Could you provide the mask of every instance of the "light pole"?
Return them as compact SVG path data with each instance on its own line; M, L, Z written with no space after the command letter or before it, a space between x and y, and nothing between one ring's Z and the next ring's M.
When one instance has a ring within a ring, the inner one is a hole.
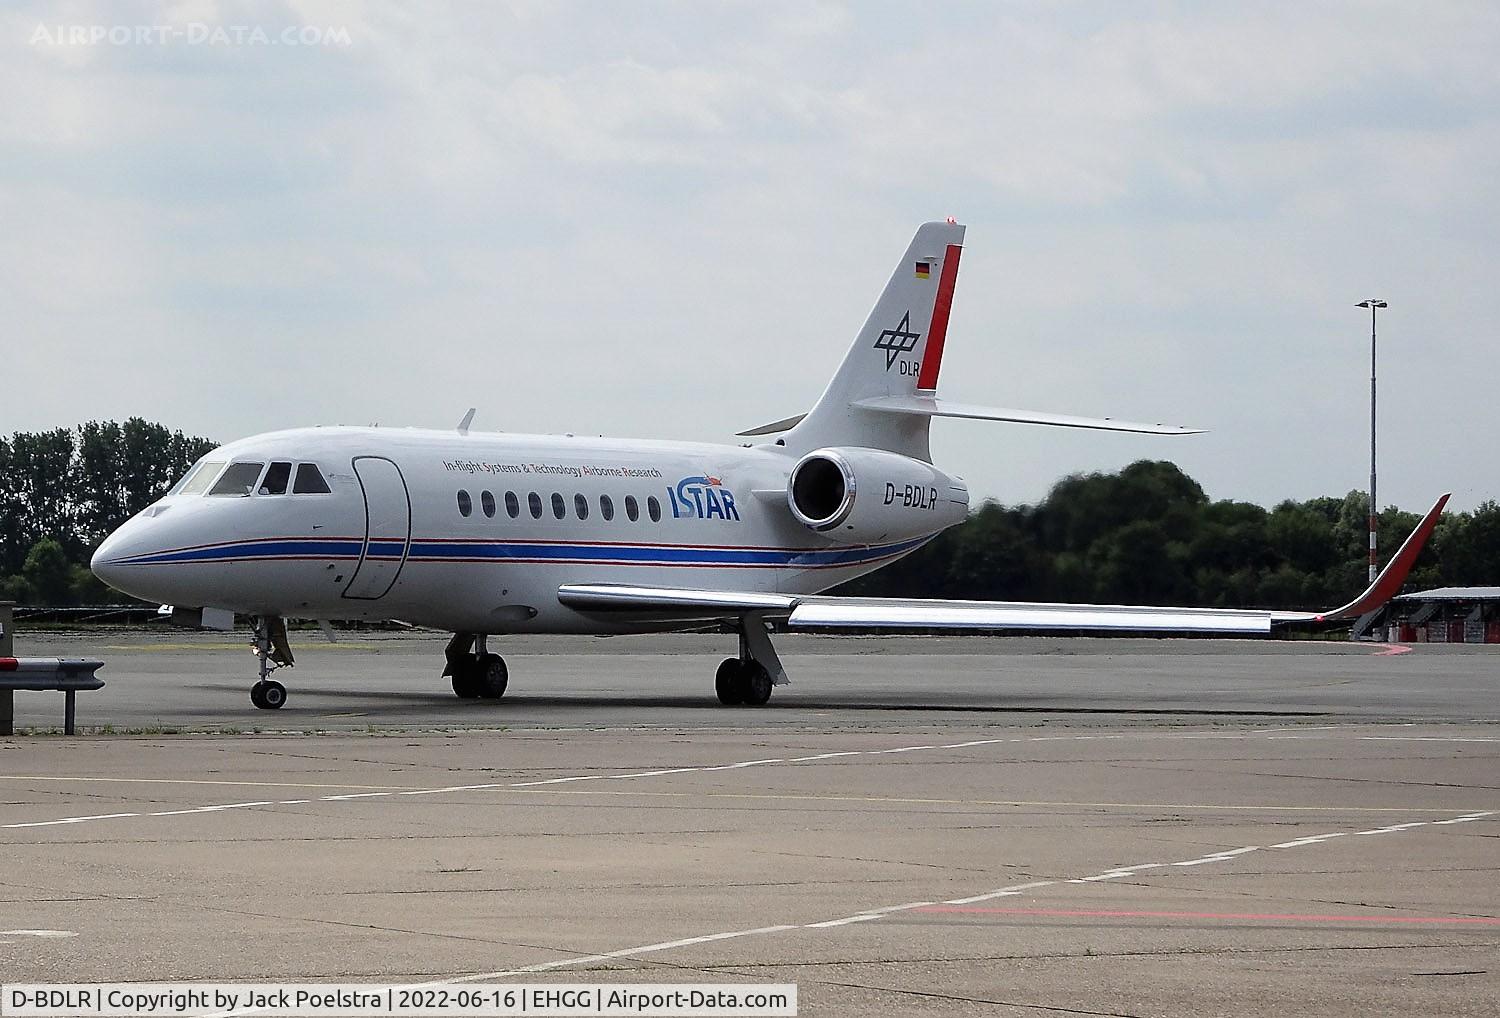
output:
M1369 580L1373 583L1377 575L1377 548L1378 504L1376 498L1376 310L1388 307L1388 302L1378 299L1368 299L1357 303L1357 307L1370 309L1371 315L1370 396L1370 476L1368 525L1369 531Z

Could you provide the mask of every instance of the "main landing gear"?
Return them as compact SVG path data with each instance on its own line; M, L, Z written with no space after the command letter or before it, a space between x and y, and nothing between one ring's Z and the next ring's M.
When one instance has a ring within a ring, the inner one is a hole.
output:
M508 682L508 669L502 656L487 652L486 636L458 633L450 641L445 651L446 663L443 675L450 676L455 694L462 699L500 699L505 693Z
M739 633L740 652L738 657L725 659L718 667L715 678L715 690L720 703L726 706L742 705L759 706L767 704L775 685L787 684L789 680L771 643L764 620L757 616L748 616L741 621Z
M250 700L256 708L272 710L281 708L286 703L287 693L283 683L267 678L271 672L279 667L295 665L287 638L284 619L273 617L254 617L254 638L253 649L258 659L259 677L250 690Z

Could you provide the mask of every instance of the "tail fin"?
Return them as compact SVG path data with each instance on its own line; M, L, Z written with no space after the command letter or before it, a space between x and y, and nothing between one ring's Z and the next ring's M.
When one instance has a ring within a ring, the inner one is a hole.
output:
M795 453L825 446L857 446L882 449L930 461L928 416L885 413L853 405L859 401L879 397L929 394L936 388L965 228L951 220L921 225L838 370L813 409L786 435L785 444Z

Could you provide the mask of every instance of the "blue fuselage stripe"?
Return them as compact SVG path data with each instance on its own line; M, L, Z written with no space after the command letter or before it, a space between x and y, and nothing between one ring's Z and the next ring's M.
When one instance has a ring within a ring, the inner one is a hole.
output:
M449 541L413 540L409 547L400 539L377 539L369 543L369 558L431 562L495 562L512 561L605 564L708 566L821 567L858 564L911 551L931 538L926 536L894 544L841 549L733 548L657 545L536 543L517 541ZM194 562L225 562L250 560L360 558L365 545L361 540L270 539L155 552L124 559L121 564L148 565Z

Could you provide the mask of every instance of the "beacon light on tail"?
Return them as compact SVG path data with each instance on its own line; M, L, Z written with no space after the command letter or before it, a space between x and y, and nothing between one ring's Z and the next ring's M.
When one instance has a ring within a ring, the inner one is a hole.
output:
M751 446L473 432L471 410L453 432L345 427L301 429L254 436L213 450L164 498L113 533L93 556L93 570L116 589L215 619L234 613L252 618L260 675L250 694L256 707L279 708L287 691L269 672L293 664L284 619L399 620L452 632L442 673L460 698L499 698L508 687L508 668L488 640L514 633L630 633L722 626L738 632L738 653L718 666L714 689L723 704L763 704L786 675L768 635L771 624L814 631L879 628L913 631L1064 631L1265 634L1278 625L1344 619L1373 609L1397 591L1441 512L1441 499L1368 591L1344 607L1322 615L1188 608L830 597L819 593L903 557L967 516L967 485L931 462L930 423L940 417L1176 436L1195 433L1178 427L954 403L936 395L964 240L964 227L949 219L920 226L822 394L810 410L743 433L765 440Z

